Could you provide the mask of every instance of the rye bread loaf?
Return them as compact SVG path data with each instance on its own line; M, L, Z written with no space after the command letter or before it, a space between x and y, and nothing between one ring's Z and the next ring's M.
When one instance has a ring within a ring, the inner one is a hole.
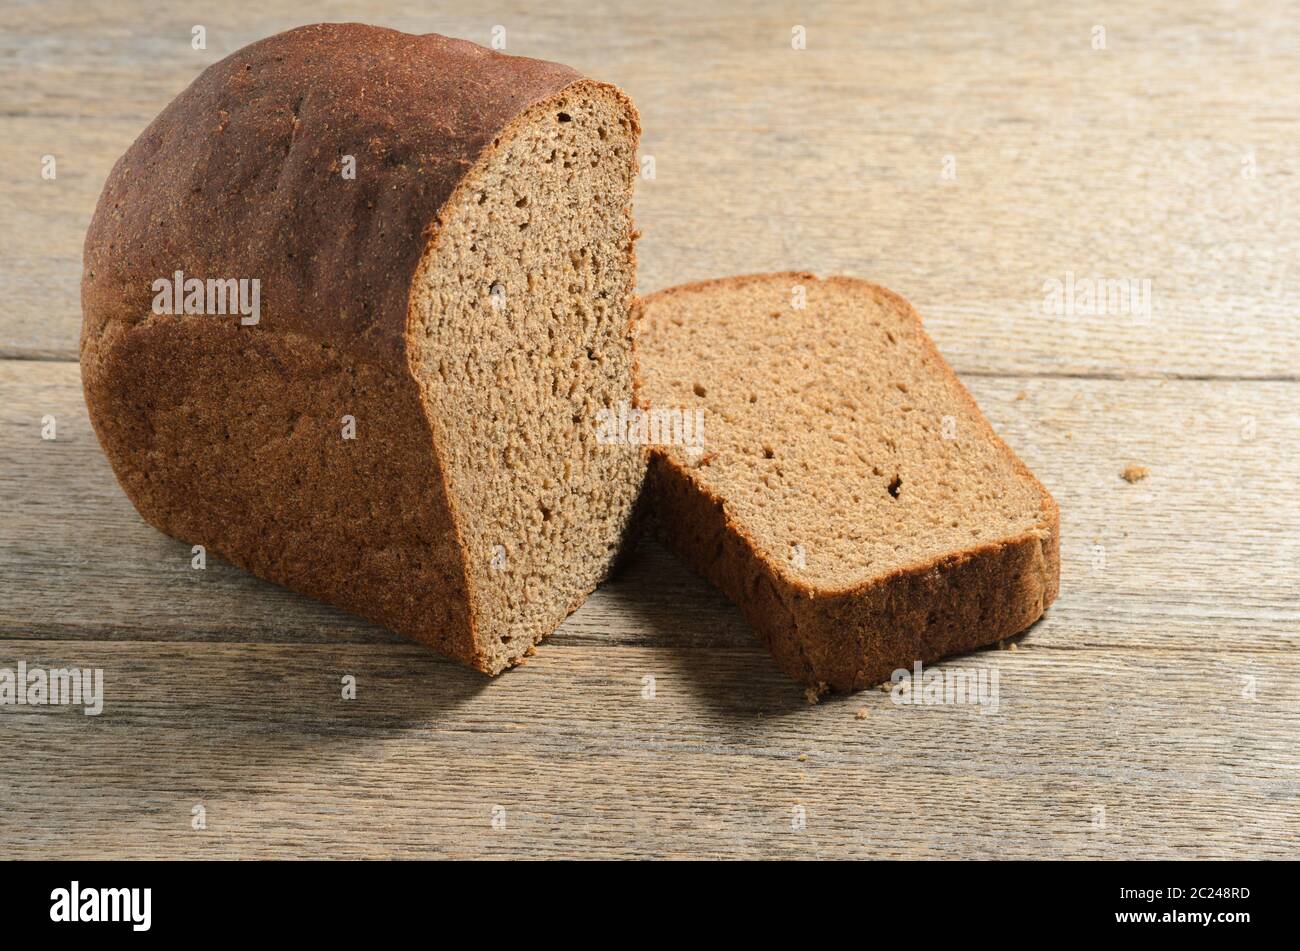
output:
M616 555L644 475L639 458L596 445L593 418L632 396L630 295L634 284L632 198L639 119L626 95L557 64L503 55L466 42L348 23L298 28L252 44L207 69L160 114L116 164L104 189L85 243L81 364L91 420L122 487L148 523L263 577L378 622L490 674L516 663L590 593ZM260 310L255 320L220 314L221 281L260 281ZM178 272L177 282L198 280L207 313L168 313L160 288Z
M649 496L661 534L673 550L738 604L784 670L806 684L848 692L882 682L895 670L997 641L1026 629L1057 595L1059 578L1058 510L1050 495L994 432L933 345L911 305L893 293L864 281L789 273L735 278L675 287L642 300L638 340L639 402L653 414L704 412L701 446L657 446L652 452Z

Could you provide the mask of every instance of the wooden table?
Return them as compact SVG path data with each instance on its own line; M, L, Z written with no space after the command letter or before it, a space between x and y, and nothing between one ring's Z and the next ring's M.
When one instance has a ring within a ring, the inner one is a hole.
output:
M0 663L105 668L105 712L96 718L68 708L0 707L0 856L1297 857L1300 834L1300 376L1300 11L1290 2L1113 4L743 3L524 2L415 4L255 1L205 15L207 50L192 50L189 4L51 1L0 6L0 505ZM148 529L119 490L87 424L77 367L81 238L110 165L161 107L206 65L256 38L314 19L345 17L485 41L503 24L509 51L560 60L627 88L640 108L656 175L638 186L640 289L735 273L797 268L870 277L908 296L993 423L1054 493L1063 511L1062 597L1015 648L951 660L1000 671L1000 709L901 706L879 691L813 704L775 669L734 607L651 543L520 668L491 683L386 632L218 563L192 571L188 547ZM1066 278L1151 282L1151 313L1053 314L1045 290ZM1119 478L1130 462L1150 468L1144 482ZM357 699L341 700L341 677L357 677ZM44 155L55 155L57 178L41 177ZM793 27L806 28L807 49L792 49ZM40 438L45 416L55 417L57 439Z

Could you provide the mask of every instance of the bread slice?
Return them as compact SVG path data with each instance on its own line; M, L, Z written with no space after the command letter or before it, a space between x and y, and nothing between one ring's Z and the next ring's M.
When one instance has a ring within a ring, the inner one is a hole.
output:
M848 692L882 682L895 670L994 642L1023 630L1039 617L1059 591L1058 510L1051 496L997 436L923 330L919 316L901 296L862 280L784 273L703 282L670 289L644 299L638 342L640 404L651 414L703 411L703 445L660 445L651 450L650 497L660 532L670 547L739 605L784 670L806 684Z
M319 24L260 40L210 67L145 130L111 172L87 236L83 285L82 377L92 422L119 481L144 518L165 533L198 544L258 575L363 615L492 675L517 662L574 610L609 569L623 540L645 470L637 452L614 452L596 441L595 416L632 398L631 292L635 282L631 206L639 128L637 113L624 93L557 64L503 55L466 42L352 24ZM204 313L159 313L156 284L179 271L190 281L259 280L258 321L212 312L210 283Z

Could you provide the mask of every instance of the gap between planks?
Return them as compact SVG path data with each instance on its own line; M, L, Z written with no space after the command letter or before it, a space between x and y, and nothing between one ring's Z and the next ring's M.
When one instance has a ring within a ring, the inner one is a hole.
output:
M1240 374L1190 373L1175 371L1158 371L1125 373L1114 371L1075 371L1029 370L1016 372L953 367L959 377L987 379L1001 379L1088 380L1122 382L1131 381L1158 381L1246 383L1300 383L1300 374ZM0 361L39 363L79 363L79 358L65 353L40 350L0 350Z

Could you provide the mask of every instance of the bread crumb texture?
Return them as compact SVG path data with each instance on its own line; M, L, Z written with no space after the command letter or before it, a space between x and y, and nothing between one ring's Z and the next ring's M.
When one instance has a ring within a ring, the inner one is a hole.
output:
M724 500L729 513L748 530L761 553L773 562L791 566L790 549L797 545L802 557L798 573L809 583L838 588L976 544L1042 529L1041 491L994 436L968 395L935 353L913 313L893 295L861 282L811 281L792 275L728 283L725 293L698 286L648 300L640 343L644 391L653 406L685 409L703 405L709 466L695 468L696 481ZM800 310L790 303L794 285L806 286L806 305ZM707 389L696 381L707 372Z
M643 478L645 460L635 447L597 444L597 413L632 399L632 331L629 303L634 283L631 205L637 129L624 98L609 87L582 82L530 111L503 137L481 169L458 190L444 214L444 226L416 279L412 302L419 375L434 413L463 537L470 551L469 568L477 637L493 672L520 661L537 641L552 631L607 574L620 549Z

